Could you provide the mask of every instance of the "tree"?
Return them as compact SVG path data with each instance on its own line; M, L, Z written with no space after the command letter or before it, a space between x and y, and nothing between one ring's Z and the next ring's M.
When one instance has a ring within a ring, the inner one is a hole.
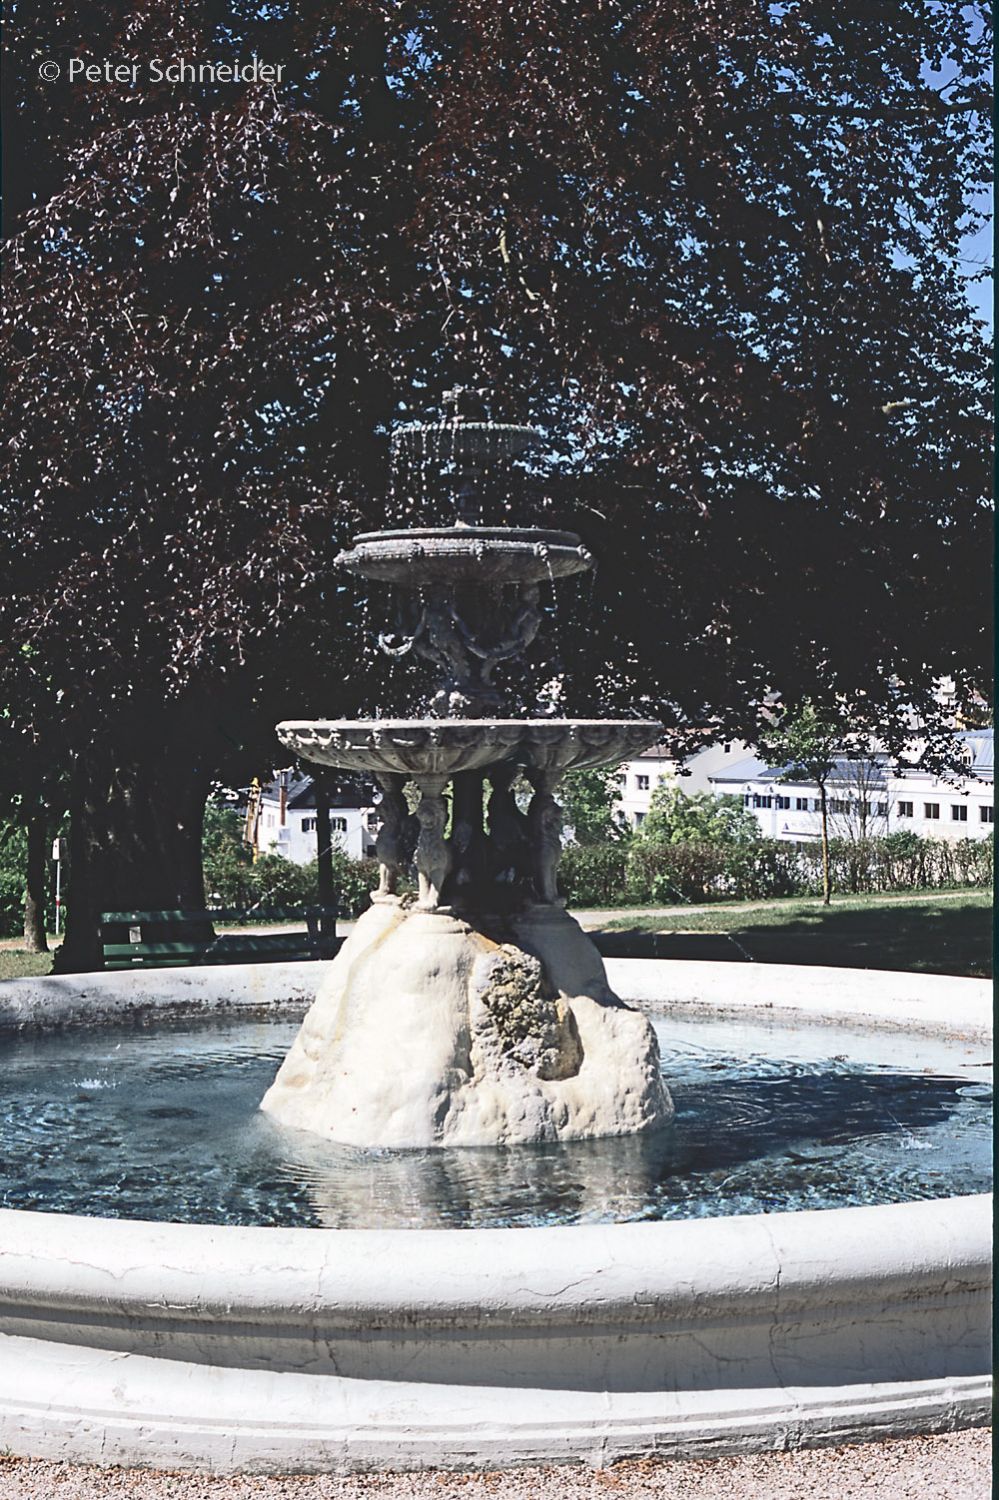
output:
M647 842L672 844L694 841L720 846L747 845L759 840L759 828L756 820L738 797L701 792L689 794L671 782L661 781L652 794L649 811L641 827L640 837Z
M829 824L828 785L838 758L842 754L843 726L824 717L812 702L806 701L796 710L786 709L775 724L759 741L761 751L773 765L783 768L779 779L782 783L803 781L816 786L819 792L824 906L831 902L831 880L829 854Z
M11 371L0 592L0 689L17 733L58 748L73 788L71 920L62 962L96 965L100 906L200 904L200 818L207 786L268 765L272 720L398 707L407 688L364 651L360 595L332 577L331 557L352 531L411 518L438 520L416 467L389 474L386 431L395 419L431 412L446 385L492 386L499 416L529 416L557 437L549 467L536 464L518 513L576 527L602 562L591 593L569 587L545 676L561 675L578 711L658 713L674 734L754 738L763 681L790 701L846 702L853 717L901 742L914 705L936 752L947 742L931 683L947 672L962 702L989 682L988 352L969 308L958 255L988 176L989 43L981 6L826 4L531 2L506 12L477 0L388 7L361 0L246 8L230 0L116 0L76 15L15 0L9 62L9 220L4 331ZM282 86L159 83L141 65L136 87L40 85L38 58L214 56L219 50L288 63Z
M888 822L884 759L858 746L849 746L844 757L835 766L835 781L840 807L833 810L832 821L834 828L844 836L855 841L886 835Z
M627 837L628 832L620 816L615 814L614 808L621 794L623 774L615 768L599 768L568 772L558 793L565 812L566 821L576 843L582 845L599 844Z

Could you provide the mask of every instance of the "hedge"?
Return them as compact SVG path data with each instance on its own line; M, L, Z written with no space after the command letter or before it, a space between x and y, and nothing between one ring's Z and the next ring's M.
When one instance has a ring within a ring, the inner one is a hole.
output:
M627 845L569 846L563 852L559 873L561 887L571 907L601 907L684 904L691 902L822 894L821 845L762 838L750 844L725 845L695 841L667 844L638 839ZM992 885L993 839L931 840L903 832L864 840L836 839L829 841L830 866L833 890L854 894L967 886Z

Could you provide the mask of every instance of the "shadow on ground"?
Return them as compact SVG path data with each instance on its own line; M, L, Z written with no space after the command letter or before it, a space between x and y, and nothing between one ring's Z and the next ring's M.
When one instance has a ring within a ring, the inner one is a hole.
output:
M746 922L723 932L672 932L665 921L661 931L633 930L590 933L603 957L642 957L854 967L982 977L992 974L991 914L985 906L948 901L939 905L897 902L868 909L839 909L834 905L778 922ZM710 923L711 913L700 907L693 919Z

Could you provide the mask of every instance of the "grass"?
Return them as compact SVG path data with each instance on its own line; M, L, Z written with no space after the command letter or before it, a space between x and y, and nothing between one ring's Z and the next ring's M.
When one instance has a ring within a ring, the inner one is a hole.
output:
M52 962L52 953L44 954L31 953L22 949L8 949L0 948L0 981L17 978L38 976L50 973Z
M976 888L957 891L895 894L881 896L837 897L825 908L818 898L793 898L744 906L692 906L679 913L614 918L610 913L601 926L600 949L607 956L648 956L873 968L988 978L992 971L992 892Z

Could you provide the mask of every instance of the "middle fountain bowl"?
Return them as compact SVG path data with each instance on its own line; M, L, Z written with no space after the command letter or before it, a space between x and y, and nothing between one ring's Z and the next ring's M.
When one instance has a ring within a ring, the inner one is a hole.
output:
M658 721L562 719L412 719L357 721L285 721L276 727L281 744L305 760L335 768L407 775L453 774L502 764L561 772L619 763L641 752L654 742L662 730Z

